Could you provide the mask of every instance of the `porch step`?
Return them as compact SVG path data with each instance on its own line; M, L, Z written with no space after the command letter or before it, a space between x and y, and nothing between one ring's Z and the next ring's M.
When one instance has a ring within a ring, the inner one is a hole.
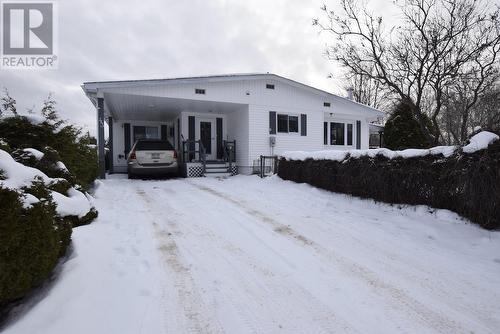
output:
M212 162L213 163L207 162L206 165L207 170L209 168L226 168L229 166L225 163L217 162L218 163Z
M231 173L227 172L212 172L210 173L206 172L205 175L205 177L230 177L231 175Z
M221 167L208 167L207 165L205 172L206 173L223 173L228 172L228 167L223 166Z

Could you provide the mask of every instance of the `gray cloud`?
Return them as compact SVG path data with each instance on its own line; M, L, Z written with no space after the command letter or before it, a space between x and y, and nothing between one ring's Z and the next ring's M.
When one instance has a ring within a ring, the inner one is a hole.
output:
M58 103L58 108L62 116L94 133L95 123L95 110L80 89L81 82L88 81L157 78L198 75L249 72L272 72L327 90L343 94L340 80L326 79L330 71L340 78L343 71L322 56L327 36L311 25L312 18L321 15L319 8L324 1L283 0L231 1L227 0L209 1L196 0L192 1L152 0L132 1L72 0L59 2L59 70L0 70L0 86L6 87L17 100L20 109L30 108L34 105L39 106L49 92L54 92ZM391 1L378 0L385 6L391 6Z

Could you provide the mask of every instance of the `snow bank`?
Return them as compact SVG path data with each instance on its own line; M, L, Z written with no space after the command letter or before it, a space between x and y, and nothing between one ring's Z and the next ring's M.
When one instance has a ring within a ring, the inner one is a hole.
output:
M52 191L52 196L54 201L57 205L56 212L61 216L77 216L81 218L87 214L92 208L91 204L85 195L81 192L71 187L68 191L68 196L65 196L57 192Z
M324 160L343 161L348 156L355 158L359 158L364 156L373 157L380 155L389 159L400 158L406 158L421 157L429 155L436 155L441 154L446 157L453 155L457 151L458 146L439 146L428 149L409 149L398 151L393 151L385 148L361 150L341 150L303 151L286 151L281 156L287 160L296 160L303 161L307 159L320 160ZM489 144L499 139L499 136L490 132L484 131L477 134L470 139L470 144L463 147L463 152L468 153L472 153L487 148Z
M463 147L463 151L466 153L473 153L479 150L485 149L489 146L488 145L499 139L499 136L493 133L486 131L482 131L471 138L469 144Z

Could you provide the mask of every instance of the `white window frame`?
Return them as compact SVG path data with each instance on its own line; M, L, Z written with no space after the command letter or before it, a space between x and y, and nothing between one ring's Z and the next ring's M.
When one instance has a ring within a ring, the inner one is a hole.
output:
M325 118L324 120L327 124L327 145L324 144L324 137L323 139L323 143L325 147L346 148L356 148L356 125L355 127L356 121L354 120L343 120L337 119ZM339 123L344 124L344 145L331 145L331 123ZM352 124L352 145L348 145L348 124Z
M277 112L276 113L276 134L279 135L300 135L301 129L301 119L300 114L291 113ZM288 124L287 128L287 132L281 132L279 131L278 120L278 115L287 116ZM297 132L291 132L289 131L290 127L289 120L290 117L296 117L297 119Z
M131 128L132 136L132 140L135 142L137 140L134 135L135 133L135 127L155 128L157 129L157 137L155 138L150 138L153 139L161 139L161 126L149 125L132 125L132 130ZM167 129L167 137L168 135L168 127ZM146 136L145 138L147 138ZM147 133L147 130L146 131Z

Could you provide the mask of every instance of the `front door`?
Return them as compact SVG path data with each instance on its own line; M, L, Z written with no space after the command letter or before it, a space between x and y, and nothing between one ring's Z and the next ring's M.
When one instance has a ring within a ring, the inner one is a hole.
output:
M215 127L215 120L205 119L200 119L198 125L198 138L202 143L205 149L206 155L207 160L215 160L216 156Z

